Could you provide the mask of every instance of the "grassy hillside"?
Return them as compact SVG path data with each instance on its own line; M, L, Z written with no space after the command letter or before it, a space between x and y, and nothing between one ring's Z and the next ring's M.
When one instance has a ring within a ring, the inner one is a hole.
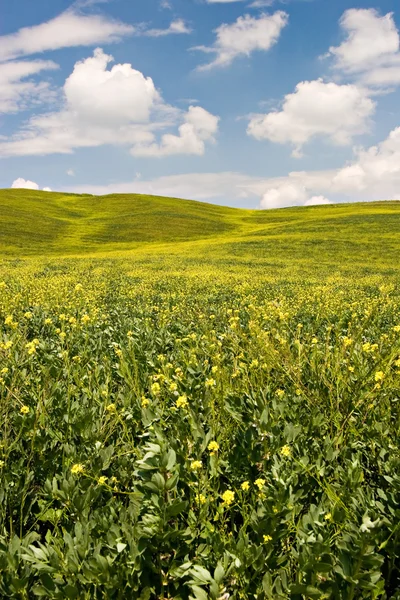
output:
M100 197L24 190L0 190L0 255L4 258L27 257L44 258L77 257L120 258L152 270L191 271L195 274L199 266L204 278L204 266L231 272L245 269L258 270L263 276L291 278L303 275L327 278L333 275L355 274L359 276L378 274L385 276L398 275L400 267L400 202L356 203L262 211L228 208L192 201L141 195L112 195Z
M18 189L18 190L0 190L0 217L2 224L0 236L0 251L6 255L20 254L24 255L41 254L64 254L120 250L130 250L136 243L147 242L173 242L220 235L236 228L239 220L235 210L188 201L140 195L112 195L100 197L85 195L70 195Z

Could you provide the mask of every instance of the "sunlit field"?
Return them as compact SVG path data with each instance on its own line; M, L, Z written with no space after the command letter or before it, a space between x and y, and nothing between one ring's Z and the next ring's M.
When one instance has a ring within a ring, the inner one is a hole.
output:
M188 600L267 599L400 599L400 203L374 203L264 211L242 211L190 202L129 196L105 198L77 197L70 203L63 195L21 191L2 191L0 211L9 216L0 233L0 492L0 598ZM14 202L16 214L10 218L9 203ZM26 205L33 203L31 218Z

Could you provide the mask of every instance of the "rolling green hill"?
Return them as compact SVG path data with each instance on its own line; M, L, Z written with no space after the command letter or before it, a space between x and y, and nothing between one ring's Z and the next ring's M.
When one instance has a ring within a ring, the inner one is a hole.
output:
M0 253L3 258L22 257L98 256L119 255L139 258L179 256L189 261L210 261L221 266L234 261L243 265L280 268L289 271L294 268L310 269L361 269L367 272L397 272L400 264L400 202L356 203L262 211L229 208L193 201L141 195L112 195L100 197L15 189L0 191Z

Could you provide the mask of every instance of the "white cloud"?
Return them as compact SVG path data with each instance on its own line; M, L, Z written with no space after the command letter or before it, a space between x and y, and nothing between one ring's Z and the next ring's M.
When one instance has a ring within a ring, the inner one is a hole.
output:
M400 45L400 38L391 12L381 17L375 9L348 9L343 15L340 21L340 25L347 37L340 46L329 48L329 54L335 58L335 68L350 72L366 71L375 65L381 65L393 59L399 51Z
M345 11L340 21L340 25L345 36L344 40L339 46L330 48L327 56L333 57L334 61L333 67L347 76L355 77L365 85L376 87L383 87L400 84L400 36L393 17L393 12L382 16L374 9L350 9Z
M359 149L353 161L342 168L323 171L304 171L292 172L283 177L269 178L254 177L236 172L206 173L192 173L162 177L148 180L136 180L106 185L89 185L68 187L66 191L97 194L122 193L138 193L221 202L247 207L259 204L260 208L274 208L297 205L305 206L344 201L348 202L393 199L400 200L400 127L391 132L387 139L376 146L365 149Z
M160 157L178 154L186 154L203 155L205 151L205 142L215 142L214 137L218 130L218 126L219 118L213 115L201 107L190 106L188 111L184 116L184 122L179 128L179 135L165 134L162 136L160 144L154 143L139 143L133 146L131 152L134 156L151 157Z
M0 36L0 61L10 60L20 56L33 54L65 47L82 46L90 46L99 43L108 43L117 41L126 35L132 34L135 30L133 26L98 15L88 15L78 14L71 11L66 11L51 20L36 26L22 28L16 33Z
M45 70L57 69L58 65L51 61L35 60L33 61L18 61L6 63L0 63L0 113L14 113L25 108L30 104L49 100L52 96L52 92L47 82L42 82L36 83L29 78Z
M35 190L39 190L39 185L36 183L32 181L23 179L24 178L18 178L12 182L11 188L19 188Z
M192 30L185 22L183 19L178 19L171 22L170 26L166 29L150 29L145 31L145 35L151 37L160 37L173 34L191 34Z
M30 180L26 180L23 178L18 178L12 182L11 188L16 189L18 188L21 189L39 190L40 189L38 184L37 183ZM52 191L50 187L45 187L44 186L43 191Z
M283 103L282 110L252 116L248 125L247 134L259 140L266 139L279 144L290 143L295 146L294 156L299 156L303 145L316 136L327 136L333 144L346 145L351 143L353 137L368 132L370 119L375 109L375 104L368 96L364 89L351 84L341 85L331 82L326 83L320 79L313 81L306 81L299 83L296 87L295 92L286 96Z
M321 205L331 204L330 200L329 200L323 196L314 196L307 200L304 205L306 206L310 206Z
M71 177L74 177L75 175L75 173L73 169L68 169L66 172L67 175Z
M130 145L134 155L159 156L182 153L203 154L206 142L212 142L218 127L218 119L200 107L191 107L187 113L164 103L151 78L132 68L131 64L118 64L108 68L113 58L97 48L93 56L77 63L64 85L64 106L60 111L32 117L26 127L10 138L0 142L0 156L44 155L54 153L71 153L75 148L99 146L105 144ZM156 137L157 132L170 129L179 124L179 135L164 133L159 144Z
M375 146L365 149L358 149L356 156L356 160L351 164L346 166L338 171L333 180L333 187L340 192L357 192L363 194L369 194L374 193L382 196L397 197L400 199L400 126L391 132L386 140Z
M315 195L310 197L310 192L305 185L300 182L283 181L275 187L271 188L265 192L260 202L260 208L265 209L280 208L290 206L309 206L329 204L332 202L322 195L317 196Z
M251 8L261 8L268 7L272 6L275 2L275 0L254 0L250 5Z
M193 48L207 53L211 53L217 55L212 62L199 66L197 70L207 70L216 67L224 67L230 65L234 59L240 56L250 56L251 53L257 50L267 51L276 43L282 30L288 24L288 14L282 11L278 11L271 15L263 14L258 18L247 15L240 17L232 24L223 24L215 30L216 35L216 39L213 45L209 47L205 46L200 46Z
M400 85L400 62L398 66L378 67L371 70L365 72L362 76L362 83L367 86L382 88L390 86L395 86Z
M305 187L301 185L298 185L287 183L281 185L270 189L264 193L260 203L260 208L268 209L275 208L281 208L286 206L303 205L307 199L307 195Z
M79 116L79 120L88 124L92 122L115 125L123 124L132 121L136 123L148 122L151 111L155 104L160 101L160 97L151 78L147 78L140 72L132 68L131 64L117 64L107 71L107 65L114 59L98 48L94 52L93 56L75 64L74 70L65 82L64 89L68 110Z

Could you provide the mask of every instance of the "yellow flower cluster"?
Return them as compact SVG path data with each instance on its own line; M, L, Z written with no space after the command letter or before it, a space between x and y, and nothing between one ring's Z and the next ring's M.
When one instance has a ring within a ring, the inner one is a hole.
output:
M80 463L75 463L71 468L71 473L75 475L79 475L84 473L84 465Z

